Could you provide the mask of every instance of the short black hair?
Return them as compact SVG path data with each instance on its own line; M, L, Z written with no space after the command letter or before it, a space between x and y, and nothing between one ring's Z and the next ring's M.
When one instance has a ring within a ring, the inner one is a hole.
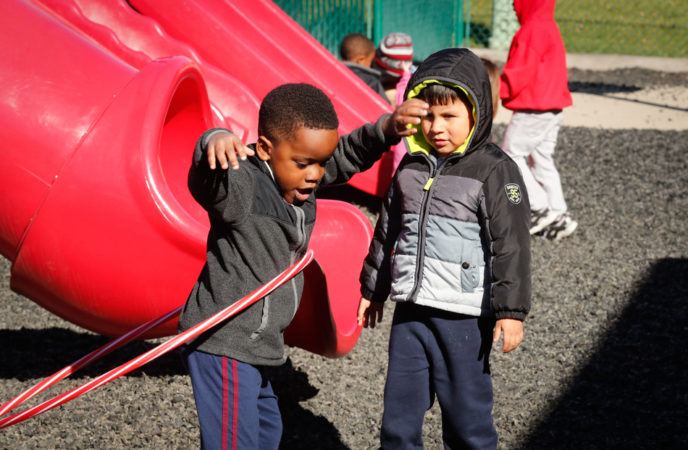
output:
M470 111L472 109L473 105L465 92L460 89L451 87L441 84L431 84L426 87L419 93L418 98L423 100L430 105L446 105L455 101L458 100L462 101Z
M259 110L258 133L274 141L291 137L296 130L302 127L313 129L337 129L340 125L332 102L324 92L314 86L303 83L294 83L279 86L268 93L263 100Z
M340 55L342 60L347 61L351 61L358 56L367 56L375 52L375 46L373 42L363 34L357 33L350 33L344 37L340 44Z

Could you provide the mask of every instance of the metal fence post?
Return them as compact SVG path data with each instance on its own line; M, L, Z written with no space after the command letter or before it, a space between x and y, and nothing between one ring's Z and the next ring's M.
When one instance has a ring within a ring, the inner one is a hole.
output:
M374 37L374 26L373 22L375 15L374 16L373 5L376 0L365 0L365 8L366 36L375 42Z
M509 48L511 40L518 28L519 24L513 9L512 0L493 0L492 23L492 33L489 42L489 47L495 49L501 49L505 50Z
M464 15L463 0L456 0L454 3L454 23L455 29L453 46L460 47L464 46L464 41L466 38L466 29L464 21ZM466 0L468 3L470 6L470 0Z
M373 40L376 46L378 46L383 37L383 0L373 0L373 15L374 17Z

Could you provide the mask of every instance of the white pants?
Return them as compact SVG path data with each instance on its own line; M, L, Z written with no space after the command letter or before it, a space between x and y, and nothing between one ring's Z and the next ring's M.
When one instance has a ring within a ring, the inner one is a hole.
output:
M518 165L522 174L532 210L549 209L560 214L568 210L563 194L559 173L554 162L553 155L562 118L562 112L543 112L539 113L521 112L514 112L504 135L503 149Z

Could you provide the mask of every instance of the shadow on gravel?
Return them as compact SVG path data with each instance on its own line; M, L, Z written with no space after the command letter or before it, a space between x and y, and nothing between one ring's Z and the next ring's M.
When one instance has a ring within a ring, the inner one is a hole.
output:
M610 94L625 93L630 93L642 90L642 88L637 86L630 86L623 84L613 84L601 82L570 81L569 84L570 91L574 93L581 93L595 95L627 102L662 108L672 110L684 112L688 111L688 109L665 104L636 99L627 98L622 96L616 96Z
M0 379L41 380L108 342L107 338L85 333L80 333L61 328L43 329L0 330ZM283 419L284 431L280 448L287 450L324 448L336 450L349 448L342 442L339 432L330 421L303 408L299 403L317 395L318 390L310 384L306 373L293 367L289 359L283 366L272 369L273 386L278 396ZM156 344L138 341L133 342L74 374L70 378L94 377L151 349ZM152 377L171 375L183 375L187 374L178 352L172 351L127 376L139 376L143 373Z
M624 85L612 84L600 82L571 81L569 84L569 89L571 92L591 94L602 95L616 93L627 93L636 92L642 89L641 87Z
M282 415L284 429L280 446L281 450L314 449L330 449L334 450L349 449L341 440L340 433L330 421L321 416L317 416L302 407L299 402L309 399L317 395L318 390L310 384L306 373L293 367L290 359L283 366L273 369L272 381L274 389L279 399L279 404Z
M688 360L685 349L685 338L688 331L688 259L662 259L652 266L619 318L604 337L595 353L573 381L568 391L557 402L528 438L522 448L527 449L560 449L564 448L587 449L684 449L688 440Z
M68 365L110 341L108 338L87 333L81 333L62 328L24 329L17 330L0 330L0 379L37 380L46 377ZM95 377L153 348L157 345L143 341L135 341L73 374L70 378ZM171 351L127 376L139 376L143 373L149 376L162 376L186 374L179 355Z

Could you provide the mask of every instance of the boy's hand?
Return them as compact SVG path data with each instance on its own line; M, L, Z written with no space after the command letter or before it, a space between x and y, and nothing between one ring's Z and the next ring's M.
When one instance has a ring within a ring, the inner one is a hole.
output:
M209 166L211 170L215 169L218 162L222 169L227 170L231 164L233 170L239 170L239 165L238 159L245 160L247 156L252 156L256 152L243 144L239 138L232 133L227 132L223 132L211 136L207 146L207 157Z
M424 101L417 99L410 99L398 106L391 117L383 124L383 128L385 135L402 137L412 135L417 131L417 127L411 127L407 126L420 124L422 118L428 114L429 105Z
M362 297L360 301L358 312L358 325L367 328L375 328L376 323L381 322L383 315L383 303L373 302Z
M510 352L518 347L523 340L524 332L523 322L515 319L501 319L496 321L496 323L493 334L493 342L496 343L499 339L503 331L504 336L502 350L505 353Z

